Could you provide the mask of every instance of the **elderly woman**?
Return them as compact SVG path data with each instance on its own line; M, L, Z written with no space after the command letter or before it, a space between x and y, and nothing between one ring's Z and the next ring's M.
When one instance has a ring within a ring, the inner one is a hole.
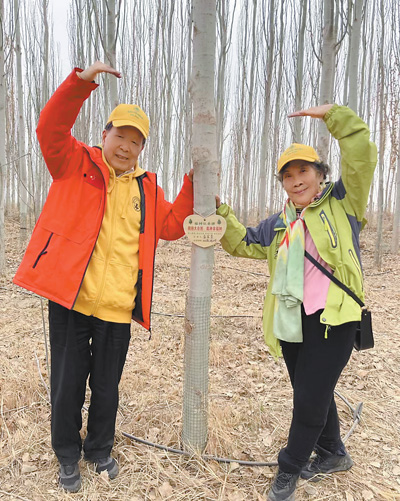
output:
M282 351L293 389L293 414L287 444L280 452L278 458L279 468L269 493L268 501L294 500L296 484L299 477L316 480L323 474L347 470L354 464L340 437L339 420L334 398L334 390L339 377L350 357L354 343L356 327L361 315L360 306L305 257L305 250L363 301L363 282L360 259L359 234L364 222L364 216L376 161L376 146L369 141L369 128L350 108L328 104L293 113L289 117L302 116L323 119L332 136L338 140L341 153L341 177L336 183L326 182L329 167L322 162L313 147L293 143L278 159L278 176L288 197L282 211L269 217L254 228L246 228L238 222L231 208L217 199L217 213L227 220L227 230L221 242L226 251L235 256L268 260L271 278L268 286L263 313L263 323L265 340L273 356L278 357ZM310 462L310 456L314 450L317 456Z

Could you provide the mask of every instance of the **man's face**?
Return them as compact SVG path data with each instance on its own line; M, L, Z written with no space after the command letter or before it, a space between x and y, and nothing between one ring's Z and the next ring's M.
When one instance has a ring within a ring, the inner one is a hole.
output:
M144 146L143 142L144 138L141 132L133 126L124 126L120 127L113 127L109 130L104 130L102 136L102 144L105 157L107 161L115 171L117 175L121 174L133 168L135 165Z

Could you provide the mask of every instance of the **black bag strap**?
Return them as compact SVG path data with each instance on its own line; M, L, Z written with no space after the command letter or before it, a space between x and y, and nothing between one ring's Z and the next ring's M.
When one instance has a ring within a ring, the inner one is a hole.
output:
M305 257L325 275L333 282L343 290L359 304L362 309L366 305L344 284L325 268L306 251L305 252Z

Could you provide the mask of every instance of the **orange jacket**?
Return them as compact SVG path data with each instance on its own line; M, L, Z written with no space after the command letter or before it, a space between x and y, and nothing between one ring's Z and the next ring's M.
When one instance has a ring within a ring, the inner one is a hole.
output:
M71 129L84 102L98 85L77 78L75 68L53 95L40 114L37 133L43 156L53 179L44 207L36 225L21 264L14 278L14 283L71 309L76 299L101 227L106 201L106 189L109 178L109 171L102 159L102 150L97 147L90 147L71 136ZM139 240L139 266L136 305L131 317L149 330L153 283L155 251L159 239L174 240L183 236L183 219L193 211L193 187L186 174L182 188L173 205L165 200L163 191L157 184L156 174L148 172L138 178L141 195L141 224Z

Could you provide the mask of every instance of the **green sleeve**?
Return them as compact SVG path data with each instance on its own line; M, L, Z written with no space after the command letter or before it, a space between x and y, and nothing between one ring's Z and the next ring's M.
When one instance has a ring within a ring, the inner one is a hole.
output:
M377 149L375 144L370 141L370 132L368 127L362 119L358 117L354 111L345 106L334 105L325 116L324 120L330 133L338 140L341 154L341 162L342 172L341 177L345 191L343 202L345 209L347 213L356 216L358 221L362 221L366 207L368 202L369 192L372 181L377 160Z
M249 244L245 239L247 232L246 228L238 221L232 209L226 204L222 204L217 210L217 214L221 215L226 220L227 226L226 232L221 240L221 244L225 251L226 251L233 256L257 259L267 259L267 248L262 246L255 237L254 242ZM252 235L257 234L257 228L252 230Z

